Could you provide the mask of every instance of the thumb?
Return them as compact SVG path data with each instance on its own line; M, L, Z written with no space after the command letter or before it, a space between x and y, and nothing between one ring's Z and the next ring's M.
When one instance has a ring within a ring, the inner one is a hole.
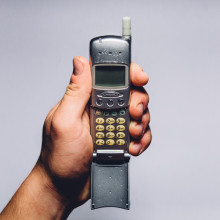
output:
M92 86L91 74L90 67L89 63L87 59L81 56L79 56L74 58L73 63L74 68L74 72L70 80L70 84L67 86L65 95L62 99L59 107L59 111L62 112L63 117L67 119L69 123L70 122L73 121L78 117L82 118L81 117L90 98Z

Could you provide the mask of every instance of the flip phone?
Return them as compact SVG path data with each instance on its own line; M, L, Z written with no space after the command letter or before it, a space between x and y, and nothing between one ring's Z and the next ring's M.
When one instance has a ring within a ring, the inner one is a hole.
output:
M90 112L91 134L93 141L93 159L91 175L91 209L105 207L116 207L129 209L128 165L130 157L128 148L130 141L129 129L130 119L129 113L130 83L131 44L131 25L130 18L126 17L122 21L123 27L122 36L116 36L110 35L93 38L90 42L90 61L92 72L92 88Z

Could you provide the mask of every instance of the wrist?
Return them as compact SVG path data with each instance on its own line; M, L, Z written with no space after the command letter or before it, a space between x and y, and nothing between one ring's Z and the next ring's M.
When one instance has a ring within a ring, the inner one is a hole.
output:
M62 216L68 215L71 210L69 212L69 206L70 204L68 200L66 199L56 191L53 184L51 179L48 175L45 169L40 162L38 162L22 185L22 188L27 191L27 195L29 195L30 203L32 203L32 207L34 212L38 213L39 217L48 217L48 219L60 219L64 217Z
M70 203L66 200L53 189L51 180L46 174L46 173L42 166L38 162L29 175L19 188L11 200L5 208L0 215L0 219L14 219L21 220L30 219L34 220L43 219L66 219L69 214L73 209L69 206Z

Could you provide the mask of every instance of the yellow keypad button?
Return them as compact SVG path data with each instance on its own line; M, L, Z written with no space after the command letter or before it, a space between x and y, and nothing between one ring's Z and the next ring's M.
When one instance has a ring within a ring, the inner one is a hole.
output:
M115 123L115 119L113 118L107 118L106 121L107 124L111 124Z
M96 135L97 138L104 138L104 133L102 132L97 132Z
M117 138L124 138L125 137L125 133L123 132L119 132L116 134Z
M116 142L117 145L124 145L125 143L126 142L122 139L118 139Z
M106 137L109 138L114 138L115 136L116 135L112 132L108 132L107 134L106 132Z
M125 119L123 118L117 118L116 122L119 124L124 124L125 123Z
M97 145L104 145L104 140L102 139L97 139L96 142Z
M107 145L114 145L115 143L116 142L112 139L107 139L106 142Z
M99 124L103 124L104 123L104 119L102 118L96 118L96 123Z
M101 115L103 113L101 112L103 111L97 110L95 111L96 115Z
M117 131L124 131L125 130L125 126L123 125L118 125L116 128Z
M106 128L107 131L114 131L115 130L115 126L111 125L107 125Z
M103 131L104 130L104 126L102 125L97 125L96 128L97 131Z

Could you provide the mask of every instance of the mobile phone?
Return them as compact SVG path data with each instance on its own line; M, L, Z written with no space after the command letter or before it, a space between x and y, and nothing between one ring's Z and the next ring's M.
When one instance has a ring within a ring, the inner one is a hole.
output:
M91 134L93 141L93 159L91 175L91 208L94 209L104 207L116 207L129 209L128 165L130 157L128 148L130 141L129 129L130 119L129 113L130 85L130 74L131 52L131 22L129 17L124 17L122 21L122 36L107 35L94 38L90 41L90 63L92 71L92 88L90 112L90 120Z

